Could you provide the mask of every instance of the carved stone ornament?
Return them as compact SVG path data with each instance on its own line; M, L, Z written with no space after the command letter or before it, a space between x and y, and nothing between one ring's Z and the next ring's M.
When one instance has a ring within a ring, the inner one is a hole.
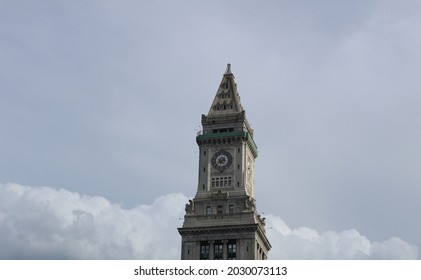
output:
M251 196L247 196L247 198L245 200L245 207L249 210L253 211L257 208L256 207L255 199L250 197Z
M185 207L186 214L193 214L194 212L194 201L190 200L189 201L188 205L187 203Z

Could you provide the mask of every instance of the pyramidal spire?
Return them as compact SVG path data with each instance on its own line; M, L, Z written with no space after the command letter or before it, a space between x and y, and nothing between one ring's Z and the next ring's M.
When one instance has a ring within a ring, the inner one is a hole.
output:
M231 71L231 64L228 63L226 70L218 89L208 114L208 116L214 116L232 114L241 113L243 110L235 81L234 75Z

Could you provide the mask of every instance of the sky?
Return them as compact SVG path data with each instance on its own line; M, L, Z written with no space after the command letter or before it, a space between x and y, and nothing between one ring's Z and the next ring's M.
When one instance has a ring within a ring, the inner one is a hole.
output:
M421 2L413 0L393 1L303 1L48 1L0 0L0 237L1 259L44 258L73 259L177 259L180 255L180 237L176 229L182 224L184 205L196 193L199 151L194 139L200 128L201 114L207 114L228 62L232 65L239 92L259 150L255 168L255 189L258 211L267 217L267 233L273 247L268 257L274 259L420 259L421 237L421 92L421 36Z

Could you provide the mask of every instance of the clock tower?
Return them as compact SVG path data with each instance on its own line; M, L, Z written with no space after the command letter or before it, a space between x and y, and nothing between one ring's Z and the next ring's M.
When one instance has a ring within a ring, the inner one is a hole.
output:
M243 260L266 259L271 246L265 234L265 220L257 213L254 195L254 164L258 154L256 145L253 139L253 131L246 118L246 114L242 107L233 74L229 63L207 115L202 115L201 121L203 129L196 137L196 141L199 147L199 169L197 191L196 195L186 206L183 226L178 230L182 238L181 259L186 260L211 259L234 259Z

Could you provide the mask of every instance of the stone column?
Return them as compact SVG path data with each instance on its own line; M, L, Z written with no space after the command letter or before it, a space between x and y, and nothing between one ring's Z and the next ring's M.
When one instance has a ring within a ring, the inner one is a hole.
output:
M222 241L223 243L223 260L227 260L228 258L228 240L224 240Z
M214 241L209 241L209 260L213 260L214 258Z

